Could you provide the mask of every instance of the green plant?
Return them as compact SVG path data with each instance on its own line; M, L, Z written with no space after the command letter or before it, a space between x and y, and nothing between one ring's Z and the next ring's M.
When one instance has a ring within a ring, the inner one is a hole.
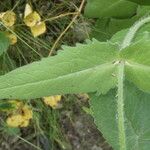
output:
M91 99L90 104L93 112L92 114L95 120L97 126L107 140L115 150L148 150L150 147L150 131L149 127L150 123L149 113L150 85L150 52L149 27L146 23L150 22L150 17L146 16L138 21L129 29L118 32L109 40L105 42L100 42L94 39L86 41L86 44L78 44L74 47L63 46L64 51L59 51L59 55L41 59L43 60L33 63L17 69L7 74L0 77L0 98L3 99L7 98L12 99L29 99L58 94L75 93L81 93L86 92L90 94ZM105 17L126 18L132 16L138 5L134 3L125 1L112 1L113 5L109 9L105 8L105 10L101 9L101 13L98 14L94 11L100 7L87 8L90 6L95 5L96 7L100 5L98 0L93 1L94 5L90 0L85 11L93 17ZM103 7L109 5L105 2L101 0ZM117 12L116 9L121 7L121 12ZM149 4L147 0L144 4Z
M88 3L85 9L85 15L88 17L96 18L96 22L94 26L92 31L91 36L101 41L105 41L109 39L117 32L123 29L129 28L131 26L138 20L143 16L149 14L150 10L150 6L148 5L138 5L135 3L124 0L123 1L117 0L108 1L100 0L96 0L92 1L88 0ZM143 1L140 3L144 4L148 4L150 2Z

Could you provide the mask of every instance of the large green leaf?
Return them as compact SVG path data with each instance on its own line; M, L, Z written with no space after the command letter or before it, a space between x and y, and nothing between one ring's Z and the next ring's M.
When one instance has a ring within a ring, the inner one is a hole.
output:
M33 63L15 70L5 75L0 77L0 98L32 98L45 96L57 94L70 93L75 93L96 91L100 93L105 93L111 88L115 86L117 78L116 79L115 74L117 66L113 63L117 58L118 53L116 45L108 43L110 42L105 43L94 40L85 45L79 44L75 47L64 47L64 51L60 51L58 55L56 56L43 59L42 61Z
M125 132L126 140L126 144L127 150L149 150L150 148L150 114L150 108L149 110L150 102L150 94L146 94L143 92L134 87L133 85L128 83L125 87L124 91L125 103L124 107L125 123L124 121L126 131ZM95 122L98 128L103 134L103 135L106 139L112 146L115 150L121 150L119 146L118 127L117 106L116 93L117 95L116 90L112 90L106 95L102 95L98 96L94 94L91 94L91 98L90 103L93 113L93 116L95 120Z
M85 15L88 17L95 18L108 17L125 18L131 17L131 16L135 14L137 7L138 6L134 3L123 0L88 0L85 10Z
M125 60L125 67L126 75L127 79L131 81L138 87L143 90L147 92L150 92L150 40L147 40L145 37L144 39L134 43L130 46L124 49L121 53L121 58Z
M9 40L3 32L0 32L0 55L1 55L8 49L9 45Z
M134 2L141 5L150 5L150 0L127 0L133 2Z

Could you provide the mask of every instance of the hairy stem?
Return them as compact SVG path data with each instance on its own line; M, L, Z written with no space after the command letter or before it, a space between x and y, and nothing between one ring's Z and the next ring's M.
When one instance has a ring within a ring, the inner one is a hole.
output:
M119 136L119 140L120 150L126 150L126 139L125 132L124 117L124 101L123 90L124 86L123 88L124 84L124 62L120 62L118 68L118 99L117 103L118 115L118 124Z
M125 126L124 109L124 88L123 90L124 86L124 74L125 62L121 61L119 64L118 69L118 97L117 104L118 118L118 122L119 138L119 142L120 150L125 150L127 149L126 144ZM149 22L150 22L150 16L146 16L148 17L145 17L136 22L129 30L129 31L126 35L120 47L120 51L121 50L129 46L134 38L138 30L144 25Z
M121 45L120 50L124 49L125 48L130 45L136 34L139 29L144 25L149 22L150 22L150 16L146 16L148 17L144 17L142 18L138 21L130 28L128 33L126 35Z

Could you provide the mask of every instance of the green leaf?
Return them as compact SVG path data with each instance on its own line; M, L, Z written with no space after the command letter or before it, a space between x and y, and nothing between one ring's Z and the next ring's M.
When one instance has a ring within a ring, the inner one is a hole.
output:
M128 0L128 1L134 2L141 5L150 5L150 1L148 0Z
M9 40L3 32L0 32L0 56L8 49L10 41L9 43Z
M129 28L131 26L138 20L142 17L146 15L147 14L149 14L150 10L150 6L142 6L138 7L138 8L136 12L136 16L135 14L133 17L125 19L108 18L101 18L97 20L92 32L91 37L93 37L101 41L105 41L109 39L117 32L121 30ZM118 38L118 33L116 37ZM147 29L149 29L148 27Z
M127 150L149 150L150 148L150 127L149 129L150 123L150 108L149 110L150 102L150 94L147 94L139 90L134 86L131 84L127 83L124 90L125 103L124 108L125 121L124 124L126 129L125 133L126 139L126 144ZM112 90L106 95L104 95L98 96L94 94L91 94L91 98L90 102L91 108L93 112L93 116L95 120L95 122L98 128L102 133L105 138L108 142L110 144L111 144L114 149L115 150L121 150L119 147L118 127L117 106L116 94L116 90Z
M137 42L144 38L144 39L148 40L150 37L150 24L147 24L145 25L137 31L136 35L132 41L132 43ZM113 36L110 41L119 45L121 45L121 44L124 39L124 38L128 32L129 30L130 29L125 29L123 30L122 30L113 35Z
M106 18L98 19L93 29L91 36L97 39L97 40L104 41L105 41L109 39L117 32L123 29L129 28L130 26L134 24L134 23L137 19L134 17L131 19L120 19Z
M113 62L118 58L118 52L116 46L109 43L99 42L94 40L85 45L79 44L75 47L62 47L66 50L60 51L58 55L53 57L46 58L41 61L33 63L15 70L5 75L0 77L0 99L7 98L16 98L25 99L30 98L41 97L51 95L69 93L76 93L96 91L99 93L105 93L111 88L115 86L117 78L115 76L117 68Z
M8 102L0 102L0 111L9 111L15 109L15 106L12 104Z
M112 33L107 30L109 30L108 27L110 22L110 18L101 18L97 20L94 26L93 28L92 26L92 31L90 36L95 38L100 41L105 41L111 38L112 34Z
M85 10L85 14L87 17L94 18L109 17L122 18L126 18L130 17L135 14L137 7L138 6L134 3L123 0L88 0Z
M5 74L9 72L9 71L15 69L13 68L17 68L16 67L15 61L10 58L9 58L7 54L5 56L5 54L1 56L0 59L0 76Z
M121 54L121 58L125 60L125 66L126 78L131 81L138 87L144 91L149 92L150 92L150 40L144 39L134 43L128 47L123 50L122 50Z

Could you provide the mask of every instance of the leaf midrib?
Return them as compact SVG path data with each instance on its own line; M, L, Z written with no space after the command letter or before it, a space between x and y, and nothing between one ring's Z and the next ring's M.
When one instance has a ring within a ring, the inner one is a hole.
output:
M49 79L37 81L36 82L32 82L24 84L24 83L14 86L13 86L6 88L0 88L0 92L2 90L7 90L15 88L23 87L27 86L31 85L30 86L35 84L36 85L40 84L42 82L49 82L53 80L57 80L58 79L67 77L71 76L75 74L78 74L84 72L88 71L86 72L90 71L91 73L91 70L101 68L105 66L106 67L107 65L107 67L112 65L113 66L114 65L115 68L115 64L112 63L115 61L113 61L111 62L106 63L99 65L97 65L97 66L86 69L79 71L75 72L65 75L60 76L56 78Z

